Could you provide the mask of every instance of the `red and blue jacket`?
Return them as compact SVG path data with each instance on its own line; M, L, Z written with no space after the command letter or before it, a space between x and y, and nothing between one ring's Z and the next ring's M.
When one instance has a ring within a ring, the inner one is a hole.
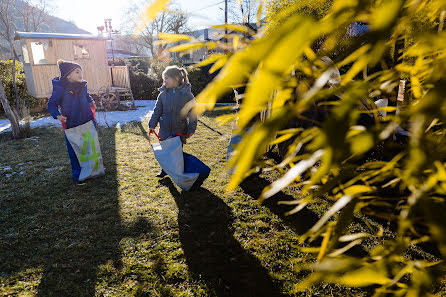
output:
M48 103L48 110L52 117L56 119L58 115L61 115L67 117L66 126L67 129L81 125L89 121L94 119L93 111L90 108L90 102L94 102L87 90L87 82L85 81L75 83L69 82L65 79L56 78L52 80L53 87L53 91Z

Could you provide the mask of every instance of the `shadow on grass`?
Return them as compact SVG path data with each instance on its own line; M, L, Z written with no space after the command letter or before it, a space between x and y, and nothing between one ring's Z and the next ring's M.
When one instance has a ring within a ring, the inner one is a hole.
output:
M277 285L273 283L266 270L262 267L257 259L245 251L235 238L230 228L233 219L230 208L217 196L203 188L196 192L187 192L179 193L168 176L159 182L168 188L176 202L179 209L178 220L180 236L188 267L194 279L205 281L214 291L217 296L282 296Z
M146 139L150 138L149 137L146 130L144 129L143 124L139 121L133 121L126 124L121 127L121 132L126 133L132 133L136 135L140 135L144 137Z
M118 269L121 265L121 254L119 243L123 237L134 237L153 230L151 223L139 218L131 227L123 227L121 220L118 198L118 186L116 164L115 129L101 129L100 134L101 148L107 175L92 180L88 180L83 184L77 184L71 180L71 170L63 136L60 130L54 129L41 135L37 146L33 146L34 177L30 168L26 174L30 175L19 190L13 182L0 187L0 208L2 212L0 219L1 232L0 249L1 276L10 288L15 288L15 292L25 292L29 289L28 278L31 270L38 283L38 287L31 290L39 296L95 296L98 268L103 264L111 265ZM44 167L52 167L59 163L63 170L46 172ZM23 158L28 158L30 148L24 148L17 153L24 153ZM10 146L20 147L20 143L16 142Z
M293 206L285 205L279 205L278 201L294 201L295 198L282 192L280 192L264 201L263 205L267 206L270 210L281 218L282 218L283 222L293 229L297 233L301 235L308 231L319 219L318 215L306 208L293 215L285 216L286 212L291 210ZM257 175L252 175L244 180L240 185L244 192L253 198L258 199L263 189L272 183Z
M302 209L297 213L292 215L286 216L285 213L291 210L293 206L285 205L279 205L278 201L294 201L295 198L282 192L280 192L264 201L263 205L267 206L271 211L280 217L285 224L294 230L297 234L302 235L312 228L319 219L318 215L306 208ZM255 199L259 197L263 189L272 183L257 175L252 175L244 180L240 185L244 192ZM369 254L364 250L362 246L358 245L349 249L345 254L355 257L364 257ZM316 246L320 244L320 239L314 241L311 245Z

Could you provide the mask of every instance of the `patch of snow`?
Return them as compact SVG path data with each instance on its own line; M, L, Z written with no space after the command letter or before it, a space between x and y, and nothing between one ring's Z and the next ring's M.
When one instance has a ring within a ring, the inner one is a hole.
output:
M24 139L27 140L31 140L35 141L39 139L39 137L38 136L34 136L32 137Z
M32 163L30 160L29 162L25 162L17 164L19 166L27 165L28 164L32 164Z
M6 175L7 178L11 178L13 176L17 174L19 175L23 175L25 172L26 171L22 171L18 172L14 172L7 174Z
M8 171L13 169L9 166L0 166L0 170L4 171Z
M52 171L60 169L62 167L55 166L57 167L47 168L46 167L45 171Z
M146 118L151 116L156 102L155 100L135 100L136 110L116 111L96 111L96 117L97 123L102 126L106 126L107 124L110 126L114 126L118 124L121 126L127 123L134 121L142 121ZM46 117L41 118L31 121L30 124L31 128L34 128L48 126L61 126L61 122L49 116ZM7 132L11 132L10 122L6 119L0 119L0 133ZM215 105L230 105L234 103L218 103ZM32 140L36 140L39 138L36 136L26 139Z
M119 123L122 125L132 121L141 121L150 116L153 112L156 100L136 100L135 103L137 110L117 111L110 111L106 112L102 111L97 111L96 114L97 123L102 126L106 126L106 122L109 126L113 126ZM41 118L31 121L30 124L31 128L41 127L48 126L61 126L60 121L54 119L50 116L45 117ZM6 119L0 119L0 133L7 132L11 132L10 122ZM32 140L36 140L39 138L35 136L27 139Z

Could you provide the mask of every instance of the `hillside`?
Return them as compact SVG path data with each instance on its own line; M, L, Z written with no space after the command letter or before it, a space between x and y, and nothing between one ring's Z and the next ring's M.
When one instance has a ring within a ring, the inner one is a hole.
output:
M40 27L38 31L41 32L65 33L80 34L84 33L86 34L91 33L79 28L74 24L70 22L48 14L44 14L43 17L45 20L43 24ZM14 9L10 9L9 13L14 20L14 31L28 31L28 30L23 22L21 15ZM4 39L0 39L0 59L10 59L9 47L8 43ZM19 0L15 0L13 6L19 9L25 9L26 5L25 1ZM0 22L0 30L5 31L4 24Z

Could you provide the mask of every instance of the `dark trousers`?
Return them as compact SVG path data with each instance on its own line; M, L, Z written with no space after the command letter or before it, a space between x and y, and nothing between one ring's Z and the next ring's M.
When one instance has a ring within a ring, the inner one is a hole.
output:
M81 169L78 159L69 141L65 135L65 138L67 146L68 153L71 163L73 180L76 181L78 181L80 175Z

